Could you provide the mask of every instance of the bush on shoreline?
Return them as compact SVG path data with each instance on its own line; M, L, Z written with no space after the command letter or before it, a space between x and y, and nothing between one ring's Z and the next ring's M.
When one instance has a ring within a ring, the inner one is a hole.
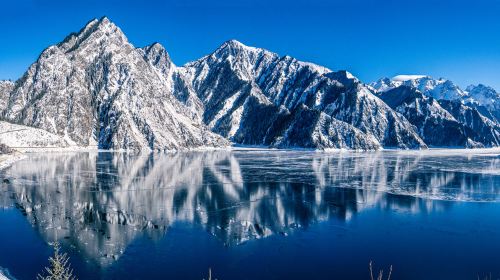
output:
M0 143L0 154L9 154L13 152L13 150L11 148L4 144Z

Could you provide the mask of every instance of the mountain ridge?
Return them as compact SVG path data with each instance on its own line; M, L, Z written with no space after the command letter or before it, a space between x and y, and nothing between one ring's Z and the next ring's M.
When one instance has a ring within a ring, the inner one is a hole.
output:
M213 52L199 59L180 66L175 65L166 49L157 42L139 48L132 45L120 28L105 16L88 22L80 31L71 33L59 43L45 49L16 84L0 83L0 96L8 95L7 101L0 102L0 118L6 121L39 128L61 136L69 143L82 146L96 145L104 149L131 149L170 150L201 147L225 147L230 144L259 145L281 148L303 148L322 149L337 148L367 150L386 148L414 149L427 148L424 135L417 130L417 125L395 107L389 105L391 100L381 98L381 93L403 86L410 86L437 100L453 100L467 97L469 91L464 91L446 79L435 80L428 76L401 76L395 80L381 79L377 83L365 84L347 71L333 71L325 67L259 48L247 46L236 40L228 40ZM482 106L487 112L491 106L478 105L471 117L465 117L465 113L455 112L461 121L496 136L496 121L483 121ZM486 146L497 145L496 138L492 136ZM441 105L433 102L428 103L437 108ZM464 143L464 147L481 147Z

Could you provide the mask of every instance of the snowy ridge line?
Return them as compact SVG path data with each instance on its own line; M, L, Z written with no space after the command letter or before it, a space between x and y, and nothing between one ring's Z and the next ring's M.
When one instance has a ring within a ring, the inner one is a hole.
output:
M351 150L410 149L455 146L465 148L495 147L500 145L500 95L491 88L481 85L463 90L450 81L422 75L400 75L391 79L385 78L369 85L365 84L347 71L334 71L321 66L259 48L247 46L235 40L226 41L212 53L182 66L176 66L163 46L157 43L140 48L133 46L119 27L105 17L91 21L78 32L72 33L61 42L47 48L16 83L0 82L0 101L0 119L5 121L0 131L11 130L7 138L2 135L0 140L13 147L90 147L109 150L144 150L157 151L228 147L233 144L285 149L289 148L318 150L343 149ZM413 89L403 99L397 91L406 87ZM444 130L444 139L437 138L435 131ZM22 129L6 125L22 124Z

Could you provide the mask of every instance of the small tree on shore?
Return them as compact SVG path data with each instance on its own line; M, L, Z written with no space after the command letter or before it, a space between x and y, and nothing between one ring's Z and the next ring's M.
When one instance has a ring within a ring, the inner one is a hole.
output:
M45 268L45 276L39 275L37 276L37 280L77 280L76 276L73 275L73 271L70 266L69 259L66 253L60 253L60 245L57 241L53 243L54 251L54 255L49 258L50 266Z

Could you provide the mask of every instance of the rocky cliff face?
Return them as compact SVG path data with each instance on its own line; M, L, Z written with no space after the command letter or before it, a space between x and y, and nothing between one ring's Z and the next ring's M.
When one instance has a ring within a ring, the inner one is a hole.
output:
M8 99L10 95L10 94L14 87L14 83L10 81L0 81L0 112L6 108Z
M405 148L421 148L426 146L408 121L401 117L382 101L371 93L367 87L346 71L336 72L310 63L302 62L288 56L281 57L274 53L261 49L246 46L233 40L225 43L213 53L186 65L179 70L187 77L205 108L203 120L211 129L237 143L260 145L295 146L299 138L310 138L299 145L308 143L306 147L327 148L371 149L377 146ZM260 124L258 128L248 130L249 124ZM325 128L326 126L336 127L337 132ZM326 141L309 141L314 138L318 139L322 138Z
M161 75L154 65L159 63L167 72L171 66L167 55L165 60L151 61L145 58L158 52L156 45L143 49L136 49L127 40L121 30L105 17L88 23L80 32L69 35L64 41L45 50L19 81L11 94L3 116L6 120L43 129L62 136L70 142L83 146L97 146L104 149L176 149L206 146L224 146L228 143L221 137L212 133L200 122L191 116L191 112L175 98L172 81Z
M451 81L443 78L435 79L429 76L417 75L401 75L393 77L392 79L387 78L383 78L375 82L370 84L378 93L402 86L405 86L415 88L426 95L438 100L452 100L465 98L468 96L468 92L463 90Z
M491 87L480 84L478 85L469 85L466 89L470 97L467 100L468 105L476 108L485 116L494 122L500 125L500 93L496 91Z
M223 147L231 144L260 145L284 148L295 147L317 149L339 148L354 149L370 149L389 148L416 149L431 146L497 146L498 117L496 113L498 94L483 86L472 87L465 92L449 80L441 79L437 80L427 76L399 76L367 85L345 70L335 72L323 67L261 49L247 46L235 40L228 41L209 55L180 67L174 64L165 48L157 43L141 48L136 48L130 44L122 31L107 18L91 21L79 32L71 34L60 43L44 50L38 59L16 83L0 82L0 117L6 121L38 128L60 136L68 145L91 146L107 149L178 149L202 147ZM456 116L442 107L441 100L460 101L479 115L475 117ZM456 137L440 139L435 134L444 129ZM385 93L402 87L408 87L419 91L409 95L403 90ZM485 123L483 116L491 121Z
M454 118L464 126L473 132L470 137L475 141L486 147L496 147L500 146L500 127L498 124L481 114L480 110L479 110L473 106L468 105L456 100L455 101L441 100L439 102L442 107L452 114Z
M387 104L400 113L414 125L416 126L419 134L428 145L437 147L442 146L466 147L470 148L475 147L483 147L482 143L474 141L477 135L472 129L462 124L458 121L433 98L426 96L416 89L408 86L401 86L379 94L380 98L386 102Z
M470 86L464 91L449 80L442 79L436 80L426 76L404 75L406 76L397 76L391 79L385 78L379 80L370 85L373 91L395 110L401 113L414 125L418 128L419 134L428 145L435 146L480 147L495 147L500 145L498 134L500 128L496 114L500 111L496 107L499 103L500 98L494 89L483 85L475 86Z

